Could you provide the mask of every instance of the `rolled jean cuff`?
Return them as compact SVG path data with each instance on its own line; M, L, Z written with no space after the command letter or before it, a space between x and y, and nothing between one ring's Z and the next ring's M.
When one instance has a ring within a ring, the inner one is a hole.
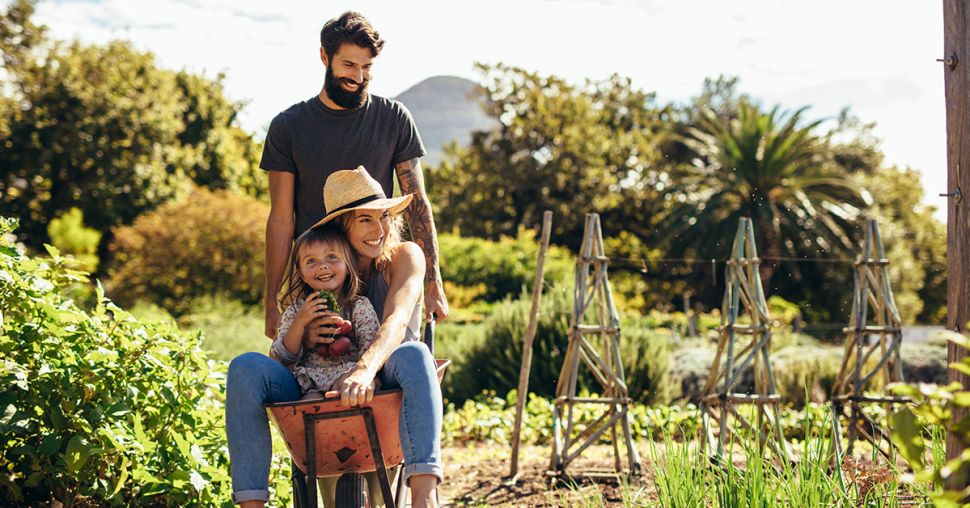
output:
M245 490L232 493L232 501L237 504L248 501L269 501L269 490Z
M436 476L438 480L438 484L440 484L444 481L443 468L440 464L413 464L404 466L404 477L405 485L409 485L410 477L414 475L432 475Z

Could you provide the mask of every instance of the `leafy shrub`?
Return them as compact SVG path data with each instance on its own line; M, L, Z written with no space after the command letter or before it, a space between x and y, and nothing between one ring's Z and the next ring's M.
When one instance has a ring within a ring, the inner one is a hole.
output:
M772 365L778 392L784 402L801 409L807 402L824 403L830 398L842 360L843 352L841 347L796 346L783 349L772 356Z
M801 314L800 307L796 304L788 301L777 295L773 295L767 299L768 309L775 326L790 329L795 321Z
M67 506L128 505L175 506L208 506L226 503L230 492L223 414L225 364L213 362L200 350L200 334L181 335L169 324L143 324L105 298L99 287L96 306L87 313L62 297L61 286L83 280L84 274L64 268L64 259L52 247L50 262L24 256L5 241L0 247L0 312L2 323L0 347L0 498L13 505L32 506L56 500ZM11 231L16 221L2 220L0 235ZM280 485L281 467L276 467L273 485Z
M439 233L440 260L443 279L447 283L473 289L483 282L487 285L480 298L490 302L518 296L526 287L531 288L534 282L539 246L535 231L520 228L517 237L502 237L497 242L480 238L462 237L456 233ZM574 257L567 249L551 245L546 255L544 268L546 285L551 286L571 278L574 271Z
M531 299L525 297L518 300L498 303L484 322L483 340L472 344L467 351L464 362L455 364L454 369L449 378L447 393L449 400L460 402L487 390L505 393L518 386L518 381L524 337L528 323ZM568 341L570 298L564 290L553 288L546 293L541 302L533 348L533 354L529 380L530 391L546 396L554 394L556 383L564 358Z
M929 383L942 385L947 383L947 350L945 344L933 343L911 343L903 342L900 353L902 358L903 376L906 381Z
M107 286L109 294L127 306L139 300L156 303L178 316L190 311L191 300L217 292L250 305L260 303L264 282L264 234L268 205L258 200L221 191L214 192L197 188L186 200L168 203L138 218L132 226L117 228L112 246L113 265Z
M929 495L935 506L951 507L966 506L966 490L944 490L944 487L952 488L950 475L964 476L970 467L970 454L966 450L970 443L970 393L958 380L946 385L899 383L890 387L895 394L911 398L913 404L901 405L891 417L891 436L900 453L914 470L916 481L932 482L937 488ZM927 435L929 429L931 437L934 430L944 430L949 439L954 439L964 451L948 462L945 458L945 452L938 447L934 448ZM964 375L970 375L970 355L957 362L949 363L949 368ZM970 350L970 338L953 332L948 339L958 347ZM959 486L964 487L965 481L958 481Z
M651 330L640 328L621 327L621 356L623 360L625 378L631 397L640 402L651 404L666 404L671 402L676 393L676 382L670 375L671 363L671 334L666 330Z
M715 354L714 346L698 341L690 341L683 344L673 350L670 361L671 367L670 374L675 387L679 387L679 393L675 390L673 399L694 402L699 400L703 387L707 380Z
M59 249L61 253L69 255L77 260L79 269L88 272L93 272L97 271L100 261L97 255L97 249L102 236L101 232L84 226L83 213L79 208L74 207L59 217L51 220L47 228L48 235L53 246Z

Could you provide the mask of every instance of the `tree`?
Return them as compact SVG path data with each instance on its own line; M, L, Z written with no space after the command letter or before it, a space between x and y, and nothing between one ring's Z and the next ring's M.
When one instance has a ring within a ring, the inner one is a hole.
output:
M138 301L153 302L178 316L190 311L194 299L213 294L221 294L251 306L261 301L264 287L264 256L263 243L266 217L269 211L267 204L253 198L224 191L213 192L203 188L197 188L185 198L171 201L138 217L132 225L117 228L111 247L113 262L105 286L109 295L122 305L129 306Z
M585 212L600 212L611 216L603 222L606 229L647 228L655 203L649 172L658 151L651 146L660 127L660 111L653 106L654 96L633 88L628 79L617 76L602 82L588 82L583 86L574 86L555 76L545 76L500 64L492 66L478 65L485 82L484 108L499 122L495 130L474 133L469 147L449 146L441 166L428 170L428 187L437 208L436 217L443 230L458 228L463 235L492 238L515 235L520 225L531 226L539 223L543 211L551 208L556 214L552 241L576 247L581 240Z
M788 257L847 256L854 253L859 235L859 218L871 199L841 168L832 162L825 137L815 134L820 121L803 124L802 118L805 108L786 113L777 106L766 113L746 96L738 100L736 110L716 112L708 107L702 110L696 125L688 127L682 141L689 150L691 163L680 166L674 189L665 197L670 204L659 230L660 237L668 242L670 254L723 259L727 256L740 217L749 216L754 220L759 254L772 258ZM762 279L770 291L779 262L762 262L761 268ZM789 262L789 273L801 274L802 267Z
M47 40L43 28L30 23L34 3L21 0L9 7L0 24L0 43L4 54L0 106L0 128L5 136L0 157L0 200L6 212L21 219L19 237L35 249L46 241L47 222L76 206L90 226L102 231L133 221L139 214L187 191L193 181L211 188L236 188L255 194L262 192L255 164L259 146L235 124L240 105L225 98L220 77L214 80L158 68L151 53L137 51L126 41L114 41L102 46ZM99 253L103 254L111 235L104 235Z

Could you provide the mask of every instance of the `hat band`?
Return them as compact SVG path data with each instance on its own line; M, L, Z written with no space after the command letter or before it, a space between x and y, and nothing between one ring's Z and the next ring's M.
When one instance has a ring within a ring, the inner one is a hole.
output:
M377 200L382 198L382 195L374 194L369 196L356 200L338 207L331 211L327 212L327 215L351 208L373 201Z

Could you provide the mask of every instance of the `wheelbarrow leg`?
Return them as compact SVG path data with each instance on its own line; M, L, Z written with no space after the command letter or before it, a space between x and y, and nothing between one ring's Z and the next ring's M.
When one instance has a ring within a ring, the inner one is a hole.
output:
M376 426L371 408L362 408L365 425L368 435L372 452L372 456L374 460L381 489L382 496L384 497L385 503L389 508L396 508L396 504L393 498L390 484L379 440Z
M308 505L306 497L307 493L306 476L297 466L295 462L291 460L291 471L292 469L291 479L293 492L294 506L296 508L307 508Z
M397 471L397 492L394 501L396 504L400 504L402 507L407 505L406 499L407 491L403 473L404 467L399 465L394 467Z
M306 488L305 491L305 504L300 508L318 508L317 499L317 487L315 437L315 419L305 416L304 421L306 444L306 466L307 472L306 477L310 478L310 481L305 481Z

